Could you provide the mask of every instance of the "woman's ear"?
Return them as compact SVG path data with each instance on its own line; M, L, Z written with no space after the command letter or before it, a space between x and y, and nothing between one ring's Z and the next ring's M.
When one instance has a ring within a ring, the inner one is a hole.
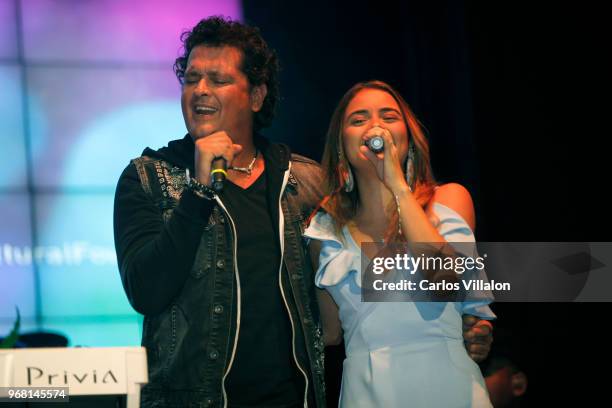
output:
M251 89L250 98L251 108L253 112L257 112L261 110L264 101L267 94L267 86L264 84L255 86Z

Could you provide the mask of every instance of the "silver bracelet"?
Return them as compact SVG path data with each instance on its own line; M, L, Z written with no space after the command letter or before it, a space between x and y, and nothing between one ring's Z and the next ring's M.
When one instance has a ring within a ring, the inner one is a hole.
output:
M400 210L400 206L399 197L396 195L394 195L397 207L398 219L398 238L402 233L401 214Z
M190 172L187 168L185 172L186 176L186 186L196 195L201 198L209 200L214 200L216 195L215 191L209 187L199 182L194 178L190 177Z

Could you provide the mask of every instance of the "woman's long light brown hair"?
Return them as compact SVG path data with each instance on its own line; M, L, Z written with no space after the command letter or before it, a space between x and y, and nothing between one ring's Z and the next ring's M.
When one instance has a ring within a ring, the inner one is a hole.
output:
M343 127L346 108L358 92L367 89L377 89L388 93L395 99L399 107L409 135L409 147L414 149L414 178L413 193L421 206L425 207L431 198L436 184L431 168L428 142L417 119L407 103L396 90L386 83L378 80L359 82L346 92L340 101L332 116L328 130L322 161L327 195L320 205L335 220L336 226L339 230L354 217L359 206L359 197L358 184L354 182L354 189L348 193L344 189L344 180L340 173L340 167L345 165L348 169L351 165L345 157L343 145ZM390 242L404 240L398 232L399 218L394 201L393 204L394 210L385 235L385 242ZM404 171L406 162L401 164Z

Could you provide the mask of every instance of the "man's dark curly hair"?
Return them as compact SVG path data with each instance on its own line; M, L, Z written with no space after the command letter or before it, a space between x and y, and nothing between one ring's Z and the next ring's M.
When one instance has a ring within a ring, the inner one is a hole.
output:
M265 83L267 87L267 93L261 109L254 116L254 127L255 131L271 125L279 95L278 75L279 67L278 60L275 52L270 48L262 37L258 28L248 26L239 22L219 16L215 16L201 20L191 31L182 32L181 38L184 54L176 59L174 65L174 72L182 85L189 56L193 48L199 45L215 47L232 46L240 50L243 56L240 69L247 76L250 86L257 86Z

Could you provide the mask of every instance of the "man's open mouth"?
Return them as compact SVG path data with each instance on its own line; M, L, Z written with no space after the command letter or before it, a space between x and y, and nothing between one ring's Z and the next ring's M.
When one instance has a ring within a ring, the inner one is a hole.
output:
M203 105L195 105L193 109L196 114L201 115L211 115L217 112L218 110L217 108L209 106Z

